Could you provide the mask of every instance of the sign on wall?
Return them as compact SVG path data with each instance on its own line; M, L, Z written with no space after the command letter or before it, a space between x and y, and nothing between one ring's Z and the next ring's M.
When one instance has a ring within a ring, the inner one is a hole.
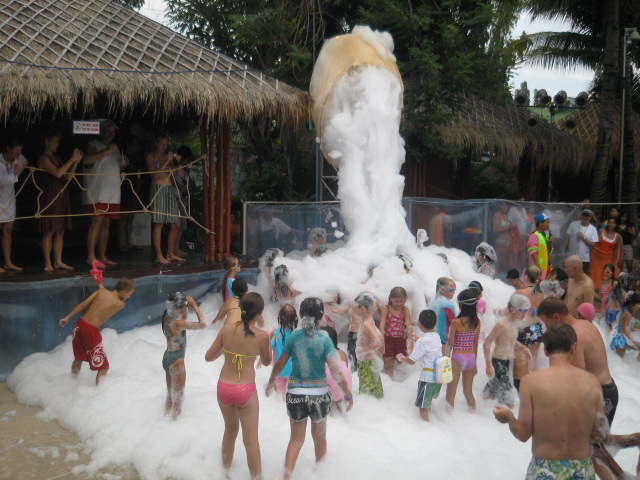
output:
M73 134L96 135L100 133L100 121L73 121Z

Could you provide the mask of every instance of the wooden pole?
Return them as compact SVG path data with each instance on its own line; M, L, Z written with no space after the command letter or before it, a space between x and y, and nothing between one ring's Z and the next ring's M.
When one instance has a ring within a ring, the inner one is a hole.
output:
M210 231L207 235L208 239L203 252L203 261L208 264L213 263L215 259L214 254L215 243L217 239L215 235L215 219L214 215L215 209L215 199L216 179L215 174L216 162L215 137L217 120L214 119L209 121L208 138L208 167L207 171L208 181L207 189L203 193L203 200L205 203L206 214L205 219L205 224Z
M224 209L224 243L223 256L226 257L231 255L231 233L232 227L231 204L231 179L232 175L231 168L231 127L229 122L225 120L223 128L224 158L223 156L225 167L225 188Z

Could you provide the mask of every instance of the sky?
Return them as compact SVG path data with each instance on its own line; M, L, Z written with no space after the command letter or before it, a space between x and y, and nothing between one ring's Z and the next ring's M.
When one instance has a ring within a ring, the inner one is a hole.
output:
M536 89L546 89L551 96L561 90L565 90L570 98L583 91L588 91L589 84L593 77L593 72L585 69L570 70L551 70L538 67L532 67L521 65L516 68L510 84L512 92L519 88L522 81L527 81L530 92ZM514 37L519 36L522 32L533 33L544 31L563 31L562 23L536 20L532 22L530 16L523 14L513 30ZM163 14L164 10L164 0L146 0L145 6L140 9L141 13L158 22L168 24Z

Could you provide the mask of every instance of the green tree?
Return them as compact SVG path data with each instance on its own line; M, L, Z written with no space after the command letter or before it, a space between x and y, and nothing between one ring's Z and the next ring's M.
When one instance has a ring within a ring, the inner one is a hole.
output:
M471 94L498 101L509 101L508 80L514 57L504 52L518 9L518 0L356 0L302 0L218 0L210 2L191 0L167 0L168 15L174 27L203 44L222 51L284 81L306 90L311 76L315 52L320 49L323 39L348 32L357 24L366 24L375 29L389 31L394 38L396 55L405 86L405 109L403 129L409 157L421 159L433 152L454 155L442 147L433 127L455 119L454 110L464 107L464 94ZM277 158L274 149L277 144L290 153L297 139L277 139L277 130L272 129L270 124L246 133L245 137L262 146L260 156ZM293 178L290 157L287 161L288 179Z
M640 19L640 4L633 0L590 0L586 2L574 0L525 0L525 7L535 18L562 19L568 22L570 30L565 32L546 32L530 35L524 35L511 46L521 54L527 62L551 68L574 68L578 66L587 66L597 71L594 92L600 103L600 111L596 153L592 178L591 200L595 202L605 201L606 187L610 166L608 160L610 153L615 103L619 99L621 70L620 66L621 60L622 25L636 25ZM629 126L624 138L628 148L625 163L625 185L624 190L627 201L636 201L635 161L628 156L633 154L633 137ZM631 118L631 101L622 107L626 109L625 116Z

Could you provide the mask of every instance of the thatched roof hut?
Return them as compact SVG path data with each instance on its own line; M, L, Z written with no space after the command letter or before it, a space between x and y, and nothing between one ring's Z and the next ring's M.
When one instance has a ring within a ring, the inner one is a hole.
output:
M572 165L582 160L583 149L579 139L559 129L527 108L520 108L510 104L500 105L469 95L464 102L464 106L452 111L454 118L451 122L436 127L436 131L444 144L463 151L464 155L458 163L445 158L435 158L422 162L408 161L405 167L406 182L405 195L421 197L429 196L467 198L471 190L470 185L473 180L470 163L471 158L489 154L495 163L502 165L512 172L520 191L531 197L541 197L547 190L548 167L552 161L553 176L571 170ZM533 128L528 123L533 115L537 123Z
M281 83L224 54L209 49L131 10L109 0L11 0L0 9L0 121L18 118L31 124L48 107L55 114L68 114L73 111L90 115L100 95L104 95L110 113L125 113L140 105L148 106L158 118L178 113L230 120L266 115L297 124L308 120L310 100L306 93Z
M526 153L532 157L540 167L548 165L553 135L554 169L560 171L566 169L571 165L582 161L582 147L579 140L567 133L558 129L541 117L537 116L527 108L517 107L511 104L499 105L473 96L469 96L463 109L456 112L456 121L439 127L438 132L444 143L461 147L466 151L475 153L492 152L496 157L497 161L509 167L517 168L522 157ZM537 125L532 127L527 124L531 114L537 119Z
M580 140L582 144L582 150L581 161L573 167L577 170L591 171L595 160L599 120L600 106L600 102L592 102L586 108L573 111L576 118L576 127L570 131L566 127L566 117L556 123L564 131L570 132L574 136ZM616 104L613 118L613 128L608 160L610 166L614 159L619 159L620 145L620 133L621 115L620 104ZM640 172L640 114L633 112L634 137L635 153L635 161L638 169Z

